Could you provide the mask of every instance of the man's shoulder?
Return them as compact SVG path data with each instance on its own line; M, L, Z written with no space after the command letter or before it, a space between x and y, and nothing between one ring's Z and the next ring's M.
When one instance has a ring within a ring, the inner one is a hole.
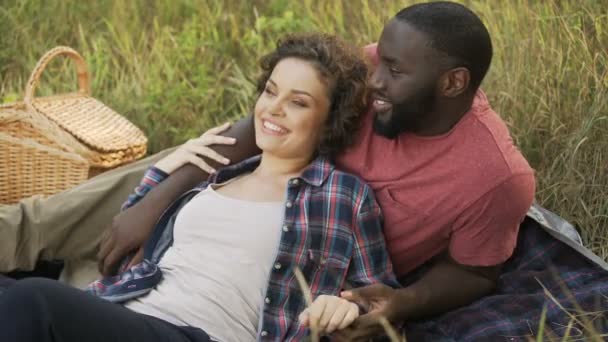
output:
M465 131L460 133L466 138L469 144L465 147L470 149L472 158L475 158L481 169L504 173L505 177L521 174L533 174L533 171L523 154L516 145L507 124L500 116L490 105L484 93L480 90L477 94L475 99L474 106L471 110L471 121L468 125L464 125ZM503 167L497 167L499 163Z

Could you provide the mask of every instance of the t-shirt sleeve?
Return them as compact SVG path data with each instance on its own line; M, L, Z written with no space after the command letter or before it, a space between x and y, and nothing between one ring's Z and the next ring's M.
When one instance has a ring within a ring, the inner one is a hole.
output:
M377 43L372 43L363 47L363 51L365 58L367 58L373 67L374 67L378 64L379 60L378 54L377 51Z
M534 174L522 174L512 176L465 209L455 222L450 239L449 250L451 257L458 263L470 266L493 266L505 262L512 254L516 244L519 227L532 203L534 198L535 186Z

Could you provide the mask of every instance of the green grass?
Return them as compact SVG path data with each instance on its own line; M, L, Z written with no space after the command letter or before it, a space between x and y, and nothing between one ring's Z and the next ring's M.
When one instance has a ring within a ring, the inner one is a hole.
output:
M336 33L359 45L376 40L385 21L410 1L337 0L267 1L197 1L191 0L169 1L89 1L67 0L29 1L3 0L0 7L0 101L20 100L29 74L39 57L47 50L57 45L70 45L83 54L93 75L92 87L94 95L142 127L150 138L149 150L154 152L182 142L211 126L243 116L253 104L253 80L257 74L256 62L259 55L271 50L275 40L286 32L318 30ZM507 0L463 1L480 14L491 31L496 53L489 75L483 86L495 108L510 125L514 138L537 172L539 201L580 227L585 243L603 258L608 258L608 83L608 7L604 0L558 1ZM76 87L70 63L56 61L46 71L39 94L66 92Z
M384 23L401 8L413 1L335 0L178 1L118 0L91 1L73 0L20 1L4 0L0 6L0 101L5 102L21 99L27 79L38 58L55 45L70 45L83 54L93 75L93 94L143 128L150 139L149 150L153 152L178 144L214 125L243 116L252 106L257 57L272 49L275 40L286 32L319 30L339 34L358 46L376 40ZM537 172L538 184L537 199L544 205L562 215L580 228L585 244L602 257L608 260L608 37L608 7L605 0L558 1L508 0L462 0L481 15L489 28L495 45L495 59L483 87L496 109L510 125L515 140ZM51 64L44 76L39 94L61 93L75 89L75 78L69 63L57 61Z

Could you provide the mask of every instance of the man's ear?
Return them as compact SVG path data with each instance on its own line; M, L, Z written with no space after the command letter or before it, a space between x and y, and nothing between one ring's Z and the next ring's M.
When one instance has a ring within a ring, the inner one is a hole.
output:
M446 97L456 97L467 91L469 87L470 79L470 72L467 68L461 67L451 69L443 74L441 77L440 86L441 93Z

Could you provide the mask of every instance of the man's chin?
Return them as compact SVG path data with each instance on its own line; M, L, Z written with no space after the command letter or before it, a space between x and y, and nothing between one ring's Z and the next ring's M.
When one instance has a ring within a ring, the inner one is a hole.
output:
M384 120L384 118L377 114L374 119L374 123L373 128L375 133L386 138L390 139L394 139L398 137L402 131L399 127L390 121Z

